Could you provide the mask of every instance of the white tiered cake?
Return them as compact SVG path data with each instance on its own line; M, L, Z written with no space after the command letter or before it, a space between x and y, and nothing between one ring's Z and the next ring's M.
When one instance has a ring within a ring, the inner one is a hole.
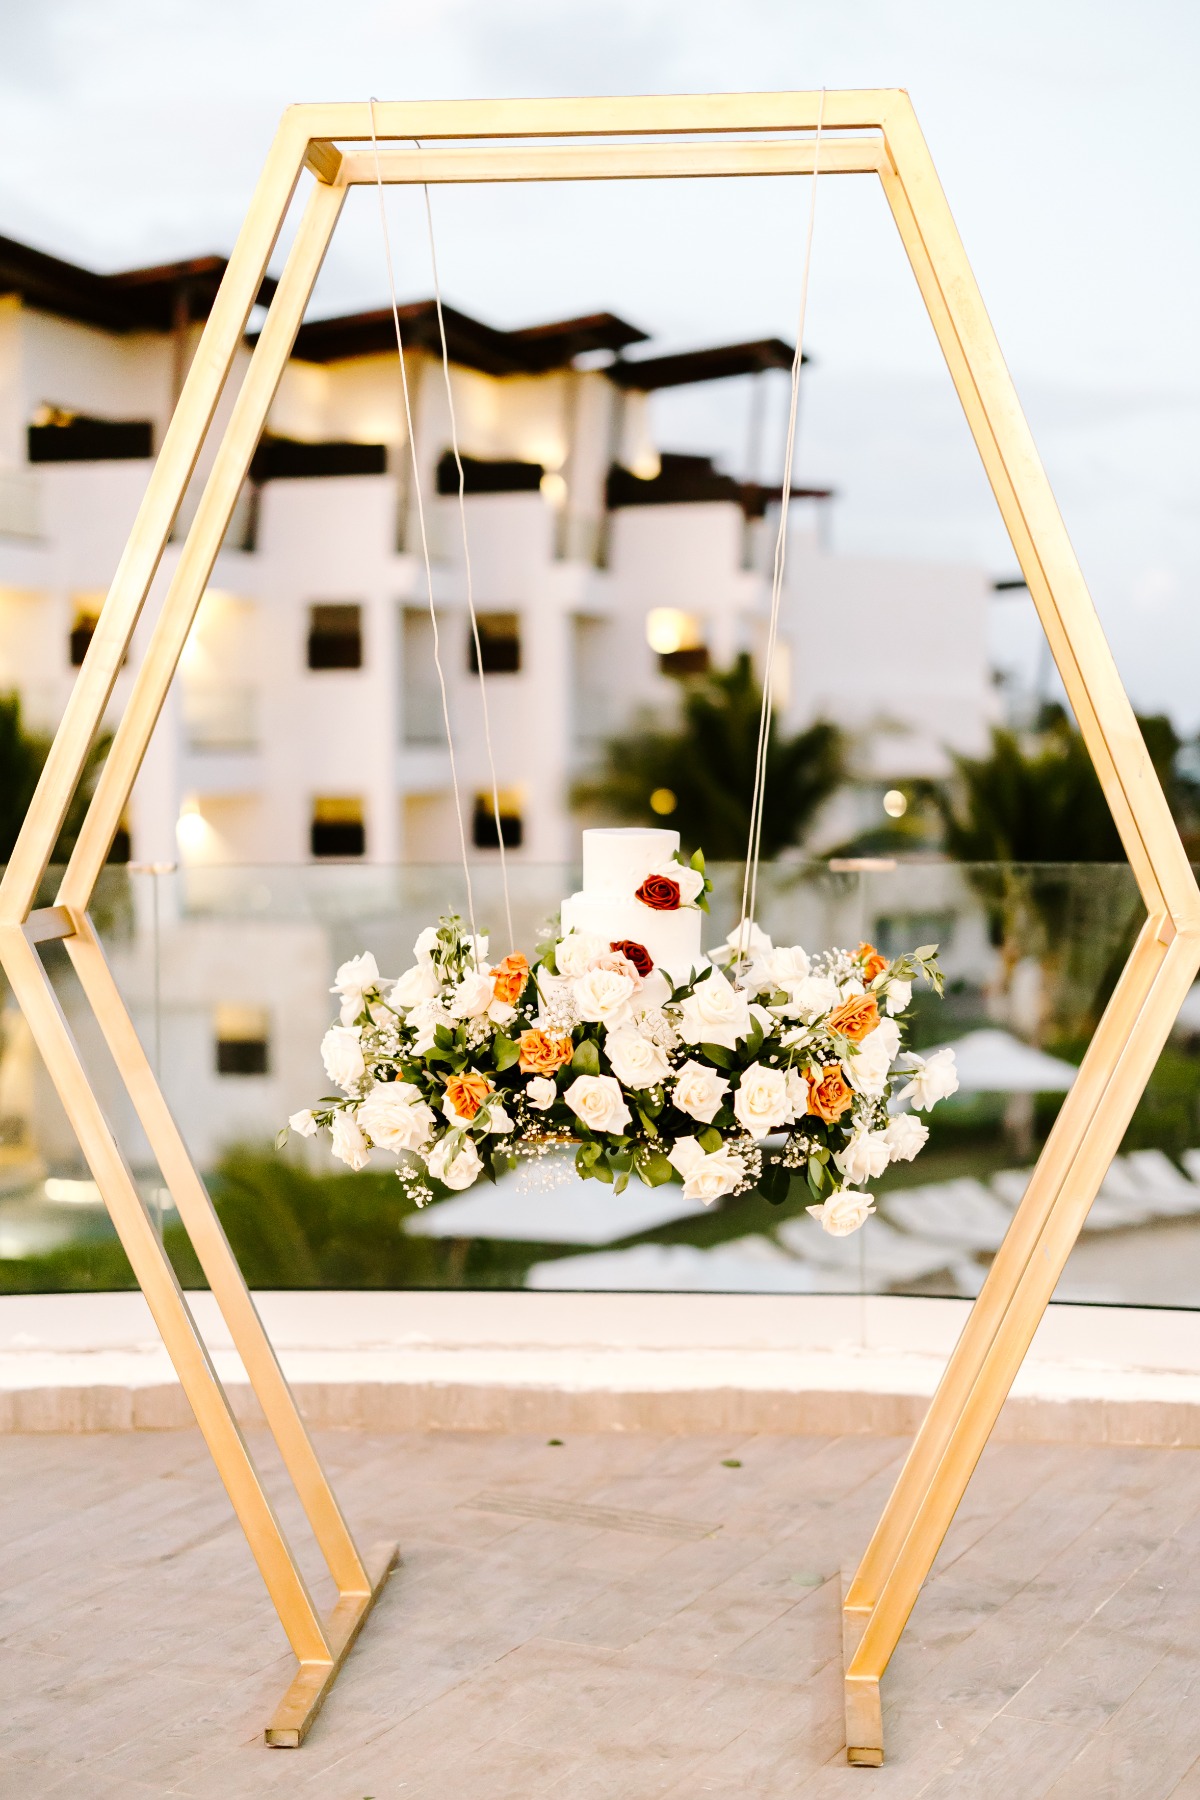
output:
M663 870L679 849L679 834L672 829L592 829L583 831L583 889L563 901L561 912L562 930L592 934L609 943L631 940L643 946L656 966L661 966L677 985L704 965L701 949L701 913L695 906L682 906L674 910L657 910L635 897L650 872Z

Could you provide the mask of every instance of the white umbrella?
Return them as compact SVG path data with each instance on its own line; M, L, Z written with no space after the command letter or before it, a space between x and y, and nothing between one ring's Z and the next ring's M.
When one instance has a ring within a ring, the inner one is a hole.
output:
M597 1181L582 1182L575 1174L569 1153L522 1165L494 1186L481 1180L470 1191L449 1198L406 1218L405 1229L411 1235L570 1244L602 1245L621 1241L683 1218L703 1215L703 1203L683 1198L681 1186L671 1183L650 1189L634 1177L621 1195Z
M995 1028L983 1028L968 1033L948 1046L954 1053L960 1089L966 1092L1023 1093L1066 1092L1071 1086L1078 1071L1074 1065L1028 1045L1006 1031Z

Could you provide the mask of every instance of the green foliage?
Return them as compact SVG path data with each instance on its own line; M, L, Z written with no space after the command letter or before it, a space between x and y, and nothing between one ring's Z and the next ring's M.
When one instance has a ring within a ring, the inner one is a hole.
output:
M927 791L941 823L945 850L957 860L972 862L1109 862L1125 860L1122 846L1089 755L1079 732L1060 710L1055 710L1031 741L1008 729L993 728L990 754L982 758L953 756L954 778L949 787L931 786ZM1159 775L1169 777L1177 740L1168 746L1161 731L1155 730L1159 753L1166 758ZM1168 726L1167 721L1144 721L1146 725Z
M674 730L650 725L608 742L598 773L573 787L572 804L598 813L645 824L671 823L689 847L702 845L710 859L739 860L746 855L762 696L749 657L743 654L730 669L691 679L684 686L681 724ZM762 830L762 856L767 859L802 841L820 808L846 778L846 744L841 731L822 720L794 736L782 737L772 716L768 746L768 773ZM676 808L664 822L649 808L652 791L667 787L676 797Z
M9 859L50 747L50 736L29 730L23 719L19 695L12 693L0 696L0 866ZM63 861L72 851L110 741L107 735L94 744L64 822L52 861Z

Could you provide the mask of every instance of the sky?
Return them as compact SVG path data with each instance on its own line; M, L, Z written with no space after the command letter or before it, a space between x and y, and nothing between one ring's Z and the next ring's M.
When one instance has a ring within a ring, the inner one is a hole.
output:
M0 0L0 232L104 270L230 249L283 106L295 101L895 86L908 88L1125 683L1136 705L1200 730L1200 214L1192 181L1194 90L1200 67L1200 11L1191 0L1025 0L858 0L853 7L800 0L424 0L419 4L302 0ZM795 332L809 195L804 179L438 190L435 201L439 266L446 300L504 327L609 308L641 326L662 350ZM805 342L813 361L804 379L798 477L837 488L831 540L838 551L972 562L1003 578L1017 569L881 194L867 177L820 183ZM659 396L656 425L663 447L715 451L733 472L745 472L748 384L730 381ZM386 270L370 194L349 203L311 308L313 316L386 303ZM1044 672L1040 630L1026 596L991 602L994 655L1030 683ZM392 197L398 289L404 299L431 291L424 229L411 195ZM780 468L786 382L773 394L771 474Z

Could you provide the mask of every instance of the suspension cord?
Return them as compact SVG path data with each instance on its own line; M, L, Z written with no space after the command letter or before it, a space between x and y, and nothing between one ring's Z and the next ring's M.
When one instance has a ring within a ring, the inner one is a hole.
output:
M428 183L422 183L444 384L449 416L452 449L458 477L458 507L465 574L466 596L478 675L480 701L501 870L504 902L510 950L516 951L498 784L492 741L486 682L474 596L465 502L465 473L460 450L436 252L431 200Z
M445 676L441 658L439 625L434 596L432 569L411 402L399 316L392 257L376 131L375 109L376 101L373 95L369 100L370 130L390 300L400 371L401 385L430 615L432 626L434 658L438 679L449 758L455 811L466 890L473 964L478 968L479 952L472 883Z
M749 835L737 943L738 959L746 956L756 908L765 790L766 765L772 710L777 637L786 562L787 533L798 410L799 383L802 364L805 321L811 267L825 95L822 88L816 124L814 158L794 353L791 371L789 407L779 521L775 545L770 607Z

